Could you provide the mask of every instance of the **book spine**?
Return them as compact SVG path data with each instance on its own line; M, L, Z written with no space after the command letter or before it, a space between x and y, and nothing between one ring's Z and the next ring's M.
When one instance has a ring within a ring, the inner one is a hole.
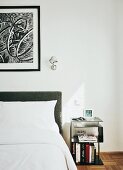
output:
M85 162L85 155L86 157L85 152L85 143L81 143L81 163L84 164Z
M75 162L76 162L76 143L72 143L72 155Z
M89 163L92 163L92 156L91 158L92 154L92 144L89 144Z
M96 147L94 145L94 163L96 163Z
M94 150L94 144L92 144L91 147L92 152L91 153L91 163L94 163L95 159Z
M79 164L80 162L80 143L76 143L76 163Z
M89 163L89 158L90 148L90 144L86 143L85 151L86 155L86 163Z

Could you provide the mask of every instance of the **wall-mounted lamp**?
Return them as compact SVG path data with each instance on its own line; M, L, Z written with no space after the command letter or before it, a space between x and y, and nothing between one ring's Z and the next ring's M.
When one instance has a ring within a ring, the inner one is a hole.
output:
M51 64L51 69L54 70L56 70L57 67L56 64L58 61L56 57L54 56L52 56L49 61L52 65Z

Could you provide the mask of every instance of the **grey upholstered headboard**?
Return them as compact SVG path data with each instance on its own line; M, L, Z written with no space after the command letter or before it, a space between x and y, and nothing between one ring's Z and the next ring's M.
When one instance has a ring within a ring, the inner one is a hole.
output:
M54 116L55 114L55 120L59 127L60 131L61 134L62 132L62 122L61 117L62 101L62 93L57 91L32 91L34 92L29 91L25 91L25 92L20 91L18 92L0 92L0 101L44 101L57 100L57 105L56 103L55 111Z

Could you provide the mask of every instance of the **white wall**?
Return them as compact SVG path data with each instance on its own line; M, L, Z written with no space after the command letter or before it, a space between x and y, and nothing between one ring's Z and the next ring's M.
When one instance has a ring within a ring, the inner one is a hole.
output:
M120 150L118 142L119 142L118 135L118 128L117 128L119 116L117 100L118 99L117 86L117 65L116 61L117 53L116 45L117 41L116 34L117 28L116 24L117 20L117 0L51 0L37 0L33 1L29 0L23 0L19 1L15 0L5 0L0 3L0 5L41 5L41 72L0 72L1 81L0 86L0 91L11 91L20 90L27 91L59 90L63 92L63 120L64 128L69 127L70 116L81 116L84 108L88 108L93 109L95 116L99 116L103 120L104 132L104 142L101 146L102 151L115 151ZM52 71L49 66L48 60L53 55L59 59L57 71ZM67 141L69 137L68 130L67 129L64 134ZM121 127L121 133L123 128Z

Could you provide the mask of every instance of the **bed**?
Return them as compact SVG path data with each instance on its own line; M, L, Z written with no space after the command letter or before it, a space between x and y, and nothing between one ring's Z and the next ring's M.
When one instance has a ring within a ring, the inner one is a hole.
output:
M75 164L68 148L65 142L62 137L62 133L61 110L61 102L62 96L61 92L0 92L0 170L77 170Z

